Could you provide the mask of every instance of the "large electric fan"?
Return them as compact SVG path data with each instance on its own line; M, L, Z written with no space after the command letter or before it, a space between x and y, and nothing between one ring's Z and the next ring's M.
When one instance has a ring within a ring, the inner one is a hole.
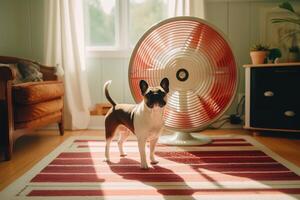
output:
M227 41L221 32L204 20L193 17L174 17L161 22L149 29L141 38L135 47L131 56L129 67L129 82L131 91L135 101L140 102L143 98L140 92L139 83L141 79L146 80L151 86L157 86L164 77L168 78L170 82L170 91L168 95L168 102L164 112L165 127L176 133L169 135L161 136L159 142L172 145L194 145L205 144L211 141L209 138L202 135L191 134L191 132L200 131L204 129L220 118L229 107L233 100L237 90L238 76L237 69L233 53Z

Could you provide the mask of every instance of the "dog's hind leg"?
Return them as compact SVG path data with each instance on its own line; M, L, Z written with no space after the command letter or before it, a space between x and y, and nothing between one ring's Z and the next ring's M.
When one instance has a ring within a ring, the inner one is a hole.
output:
M106 139L105 152L105 162L108 162L109 164L110 160L110 155L109 151L110 147L110 144L112 140L112 138L108 138Z
M125 128L121 127L120 126L119 135L118 145L121 158L122 157L124 157L128 154L124 153L123 146L124 142L126 141L130 133L130 130L124 127Z
M110 148L110 144L114 136L116 127L114 126L106 126L105 130L106 138L105 153L105 161L109 163L110 161L110 154L109 152ZM109 127L111 128L106 128Z

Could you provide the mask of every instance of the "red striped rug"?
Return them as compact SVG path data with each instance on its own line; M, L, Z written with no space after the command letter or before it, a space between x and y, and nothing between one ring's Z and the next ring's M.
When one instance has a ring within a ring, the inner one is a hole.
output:
M103 163L104 155L104 142L97 137L79 136L67 140L28 172L0 193L0 199L87 199L152 199L210 199L238 199L287 200L300 199L300 172L299 168L280 157L249 137L244 136L212 137L213 143L204 146L178 147L158 145L156 153L159 163L148 170L141 170L139 166L139 155L136 141L128 141L125 145L125 149L129 156L120 159L116 143L112 144L111 151L112 164Z

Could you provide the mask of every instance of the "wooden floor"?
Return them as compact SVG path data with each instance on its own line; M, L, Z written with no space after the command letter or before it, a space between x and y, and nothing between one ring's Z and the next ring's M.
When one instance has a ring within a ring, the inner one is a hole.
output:
M0 191L10 184L12 182L34 166L35 164L53 150L60 144L70 136L85 135L99 136L103 136L103 131L89 130L83 131L66 131L65 136L59 136L59 133L56 131L43 131L37 132L29 136L25 136L19 139L16 143L14 151L13 159L10 161L0 161ZM257 140L284 158L297 165L300 166L300 155L299 151L300 147L300 136L293 134L282 133L280 134L274 134L270 135L262 134L258 136L252 136ZM212 135L227 134L231 134L252 135L250 131L242 130L234 129L236 130L207 130L202 133Z

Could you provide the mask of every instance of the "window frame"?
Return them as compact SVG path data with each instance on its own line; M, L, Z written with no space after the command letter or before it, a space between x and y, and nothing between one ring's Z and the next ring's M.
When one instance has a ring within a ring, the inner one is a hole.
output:
M89 57L108 58L106 57L119 58L129 58L134 48L135 47L130 45L129 36L129 18L130 12L129 8L130 4L130 0L116 0L116 6L115 4L116 9L115 18L115 45L113 46L87 46L85 47L86 51L86 56ZM89 12L88 11L87 6L88 5L84 4L85 13ZM88 33L90 28L86 28ZM86 21L87 24L90 21ZM86 19L89 20L88 16Z

